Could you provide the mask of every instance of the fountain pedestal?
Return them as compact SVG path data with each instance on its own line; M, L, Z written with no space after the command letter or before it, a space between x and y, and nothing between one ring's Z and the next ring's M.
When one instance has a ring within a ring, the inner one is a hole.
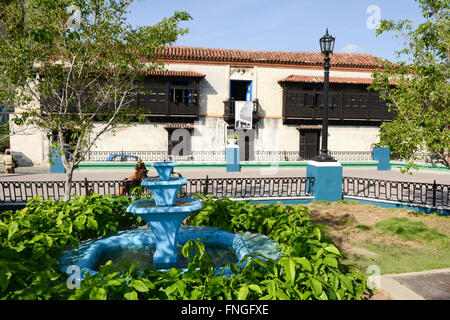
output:
M180 188L187 183L187 178L172 178L170 175L175 165L173 162L158 162L152 164L157 170L159 175L159 179L152 178L144 179L141 184L147 188L153 196L153 199L138 200L131 203L127 210L138 215L147 222L151 228L156 240L156 250L153 256L153 263L155 267L161 269L175 267L177 262L177 236L181 225L184 219L192 212L201 209L201 203L199 199L183 198L175 198Z

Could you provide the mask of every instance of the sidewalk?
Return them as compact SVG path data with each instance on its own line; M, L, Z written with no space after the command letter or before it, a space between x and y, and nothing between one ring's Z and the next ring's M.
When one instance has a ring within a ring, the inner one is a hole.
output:
M399 274L382 275L381 278L380 289L386 293L391 300L450 300L450 268L446 268L444 269L430 270L418 272Z
M306 176L306 168L291 168L263 167L261 168L244 168L239 172L226 172L225 168L194 169L188 168L175 169L175 171L181 173L185 178L192 179L204 178L208 175L211 178L248 178L289 177L293 177ZM445 184L450 185L450 170L446 171L438 171L426 170L414 171L412 175L401 173L399 169L393 169L389 171L379 171L374 168L359 168L343 167L343 175L349 177L370 178L383 180L432 183L435 179L437 184ZM50 174L49 168L41 167L18 167L15 174L4 174L3 166L0 166L0 181L63 181L66 174ZM123 169L104 169L102 170L75 170L74 175L74 180L83 180L86 178L89 180L121 180L131 175L133 170ZM156 171L152 168L148 166L149 175L156 175Z

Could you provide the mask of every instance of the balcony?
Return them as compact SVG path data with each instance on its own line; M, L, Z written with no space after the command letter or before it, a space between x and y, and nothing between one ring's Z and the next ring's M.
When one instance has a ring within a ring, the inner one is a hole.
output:
M223 117L226 122L230 125L234 126L235 122L235 102L237 102L233 99L229 99L229 100L224 101L224 112ZM259 119L260 109L260 107L258 99L256 99L252 101L253 105L253 111L252 113L253 127Z
M392 121L395 115L389 111L385 103L376 93L366 92L357 92L331 91L329 94L329 102L328 119L331 121L340 121L379 122ZM284 89L283 118L286 120L322 120L323 108L323 91Z
M163 86L154 86L150 88L146 88L145 94L137 94L137 106L144 109L145 112L151 117L170 117L197 118L199 115L199 96L198 94L199 90L197 85L189 86L170 86L167 85Z

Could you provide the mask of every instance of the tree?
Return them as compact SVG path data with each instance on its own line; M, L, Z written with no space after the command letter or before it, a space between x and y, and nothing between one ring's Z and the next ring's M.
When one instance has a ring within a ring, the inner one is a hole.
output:
M18 1L2 1L0 5L0 21L6 28L6 36L0 39L0 101L6 101L15 108L16 115L13 120L16 125L29 127L34 126L46 132L53 151L60 154L66 171L65 200L70 198L71 183L74 169L102 134L115 130L119 126L128 125L143 119L135 104L137 92L143 88L139 85L147 70L163 69L163 65L157 61L160 49L174 42L188 30L180 27L180 23L192 19L187 12L175 12L172 17L165 18L153 26L131 26L125 19L132 0L22 0Z
M371 86L386 101L389 109L397 114L396 118L391 122L382 124L380 132L380 144L390 147L392 153L396 156L407 161L407 169L417 166L417 154L426 153L431 156L424 159L429 162L440 162L450 169L449 160L450 138L449 96L450 36L450 8L448 0L418 0L426 21L415 26L408 20L393 21L389 20L382 20L376 35L391 31L396 32L396 36L404 39L404 48L396 53L398 58L406 58L406 62L392 63L380 60L381 68L372 75L375 79Z

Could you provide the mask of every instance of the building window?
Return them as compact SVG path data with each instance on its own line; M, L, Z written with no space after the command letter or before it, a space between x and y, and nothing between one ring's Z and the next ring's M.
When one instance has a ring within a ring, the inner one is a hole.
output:
M189 81L187 80L171 80L169 86L169 102L171 103L180 104L184 104L186 105L192 103L196 104L197 103L193 101L194 96L196 101L196 95L193 94L193 92L189 87Z

